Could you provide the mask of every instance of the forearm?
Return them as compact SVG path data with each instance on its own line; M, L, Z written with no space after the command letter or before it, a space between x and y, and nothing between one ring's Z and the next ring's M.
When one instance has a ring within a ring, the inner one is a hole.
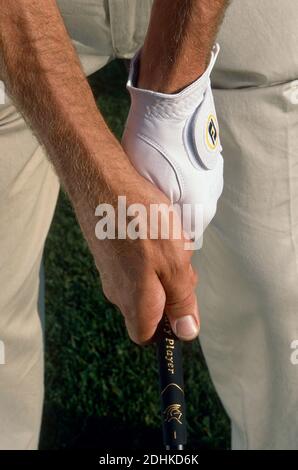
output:
M0 0L0 77L4 82L8 92L44 146L55 167L60 178L75 204L87 198L89 203L95 207L101 198L101 193L108 189L107 181L112 178L113 171L118 171L120 166L124 172L128 165L125 155L121 148L106 126L97 108L92 94L66 30L58 9L54 0L18 0L12 1Z
M229 0L154 0L149 28L141 56L141 62L138 86L142 88L148 88L152 90L167 93L173 93L180 90L194 81L204 72L209 59L212 46Z

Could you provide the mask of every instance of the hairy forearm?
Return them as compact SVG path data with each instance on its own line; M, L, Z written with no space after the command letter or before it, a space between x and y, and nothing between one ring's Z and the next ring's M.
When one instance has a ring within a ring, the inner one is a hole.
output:
M142 88L147 88L166 93L173 93L190 84L204 72L210 56L210 52L229 0L155 0L153 6L149 28L141 56L141 63L138 86Z
M92 206L101 199L101 194L109 188L107 183L114 171L125 170L128 163L121 148L106 126L98 110L74 49L69 38L55 1L51 0L0 0L0 77L4 82L8 92L44 146L60 178L75 204L87 198Z

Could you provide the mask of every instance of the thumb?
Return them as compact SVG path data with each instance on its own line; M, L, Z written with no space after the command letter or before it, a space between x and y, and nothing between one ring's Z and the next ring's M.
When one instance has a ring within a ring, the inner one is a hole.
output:
M163 278L162 282L166 295L165 311L175 335L182 340L186 341L195 339L198 336L200 327L198 305L194 289L196 281L196 277L190 264L188 272L177 272L175 277L167 278Z

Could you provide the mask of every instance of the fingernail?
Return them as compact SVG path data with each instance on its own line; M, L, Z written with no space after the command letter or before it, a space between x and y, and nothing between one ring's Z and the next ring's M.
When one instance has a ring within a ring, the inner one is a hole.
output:
M199 331L199 327L196 322L193 316L191 315L186 315L186 316L179 318L176 322L174 328L176 336L177 336L182 339L189 339L187 340L193 339L198 335Z

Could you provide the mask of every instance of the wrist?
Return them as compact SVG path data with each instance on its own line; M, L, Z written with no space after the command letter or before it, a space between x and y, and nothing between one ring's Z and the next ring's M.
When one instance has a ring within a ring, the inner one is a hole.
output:
M198 57L196 62L190 65L186 58L182 57L176 60L174 66L171 64L160 63L157 56L153 61L147 60L149 54L144 50L142 50L140 55L139 72L137 84L139 88L150 90L161 93L172 94L178 93L199 78L206 70L210 56L209 52L202 54Z
M175 114L181 116L188 112L192 109L196 109L203 98L206 90L210 83L210 76L218 55L220 48L216 43L211 50L208 63L204 68L204 72L200 76L195 78L191 83L174 93L164 92L158 92L149 87L140 87L139 73L141 53L140 51L132 60L127 85L131 97L133 112L136 119L138 114L142 115L150 113L157 113L161 103L168 108L175 108Z
M150 23L142 52L141 63L138 86L153 91L170 94L178 92L189 85L204 73L209 59L209 55L225 10L228 4L228 0L217 0L213 2L206 0L155 0L153 4Z

